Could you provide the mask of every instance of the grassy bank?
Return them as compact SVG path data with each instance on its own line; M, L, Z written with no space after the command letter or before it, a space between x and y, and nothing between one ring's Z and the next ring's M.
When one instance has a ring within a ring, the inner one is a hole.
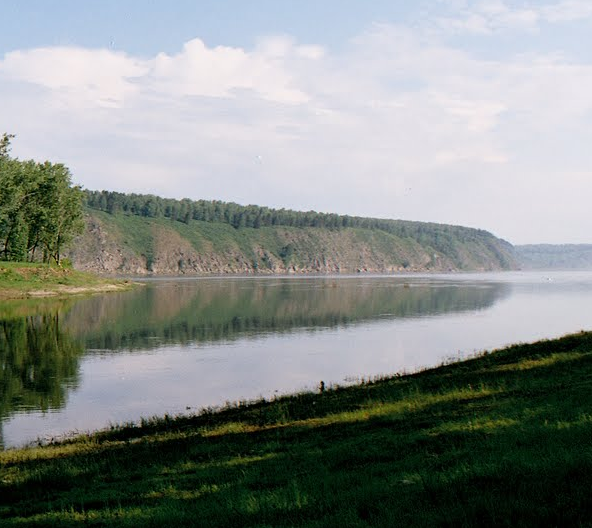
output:
M425 372L311 394L300 394L185 418L149 420L139 426L115 429L61 444L0 453L0 526L78 526L79 522L99 526L209 526L250 527L307 526L312 527L423 526L592 526L592 333L583 333L556 340L516 346Z
M102 278L89 273L80 272L67 267L50 266L45 264L10 262L0 262L0 299L10 299L41 296L55 296L77 294L126 289L131 287L131 283L127 281Z

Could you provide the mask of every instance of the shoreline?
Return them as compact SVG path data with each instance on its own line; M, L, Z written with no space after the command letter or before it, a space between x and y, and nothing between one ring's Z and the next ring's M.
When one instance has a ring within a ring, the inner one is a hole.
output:
M0 452L0 524L7 525L74 526L82 521L107 526L129 526L137 524L190 526L197 519L206 526L317 526L552 525L586 525L592 515L589 491L592 481L592 419L589 412L592 407L592 332L582 332L555 339L511 346L408 375L386 377L345 387L318 387L317 391L281 396L267 401L237 402L221 409L206 408L196 415L155 417L38 447L15 448Z
M66 267L57 267L44 264L13 262L0 262L0 301L33 298L56 298L101 293L127 291L139 284L127 279L119 279L103 277L87 272L83 272Z

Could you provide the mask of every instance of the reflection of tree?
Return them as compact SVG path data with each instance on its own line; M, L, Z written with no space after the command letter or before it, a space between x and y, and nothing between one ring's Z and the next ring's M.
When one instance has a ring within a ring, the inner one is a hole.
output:
M84 338L88 348L109 350L151 348L166 343L211 342L270 332L276 333L300 329L329 328L382 318L400 318L426 316L483 309L488 307L507 294L508 287L503 284L439 283L415 281L411 284L390 280L317 280L264 279L266 280L185 281L151 285L128 294L97 297L84 301L68 314L67 326Z
M0 316L0 418L4 418L18 411L27 409L44 410L61 408L65 404L67 388L75 386L77 379L78 361L83 351L82 345L60 329L60 312L54 311L36 315L13 317L4 319Z
M304 279L234 280L230 279L157 283L127 293L98 296L68 302L40 301L35 304L13 302L0 308L0 420L22 410L44 410L61 408L65 404L68 389L76 385L79 360L86 347L110 350L151 348L164 344L212 342L268 333L288 332L297 329L330 328L380 319L427 316L485 309L509 293L509 286L497 283L482 285L413 280L408 283L390 280Z

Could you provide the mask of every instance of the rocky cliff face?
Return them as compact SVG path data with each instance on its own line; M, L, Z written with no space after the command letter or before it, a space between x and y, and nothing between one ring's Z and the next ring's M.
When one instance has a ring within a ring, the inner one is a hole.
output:
M115 274L119 273L137 275L145 274L147 265L145 256L138 254L122 243L113 231L107 228L104 223L89 215L86 219L86 229L83 235L77 239L65 254L66 257L71 259L75 268L82 270L108 274Z
M483 271L516 268L512 248L509 244L486 233L478 240L456 242L448 252L434 249L410 238L401 238L379 230L353 229L293 228L281 227L254 229L235 229L227 225L197 222L187 225L164 219L144 219L128 217L113 217L107 213L93 213L87 215L85 232L74 244L68 255L76 268L103 274L136 275L163 275L335 273L423 271Z

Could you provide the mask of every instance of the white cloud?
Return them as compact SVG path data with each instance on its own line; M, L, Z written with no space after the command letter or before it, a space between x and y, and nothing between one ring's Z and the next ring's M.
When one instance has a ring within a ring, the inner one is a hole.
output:
M67 105L89 103L101 106L121 106L126 97L133 95L137 89L132 80L146 73L146 68L141 61L129 57L124 54L105 50L90 50L78 48L55 47L9 52L0 64L0 74L7 79L15 81L22 81L49 89L53 94L62 96L61 101Z
M592 17L592 3L588 0L563 0L559 2L542 8L541 11L544 18L550 22L565 22L586 19Z
M18 135L13 148L17 155L65 162L83 186L132 192L154 192L168 196L217 199L283 207L455 223L483 227L517 242L590 240L584 223L557 231L562 207L567 219L586 218L592 182L588 177L592 159L577 141L591 140L592 64L569 61L562 55L517 55L507 60L483 60L465 49L451 47L429 32L384 24L372 26L338 54L317 46L303 45L286 36L261 39L253 49L209 47L197 38L186 43L178 53L141 58L113 51L61 47L14 51L0 59L0 127ZM508 20L517 27L532 27L526 8L516 13L499 1L478 4L488 32ZM561 178L562 165L570 175L566 190L549 184ZM552 199L570 195L569 204L559 205ZM552 17L538 9L537 17ZM553 207L553 217L544 214Z
M438 22L439 26L446 30L457 32L465 32L479 34L492 34L496 32L508 30L537 31L541 16L539 11L535 8L511 8L503 0L485 0L461 9L461 16L443 17Z
M243 90L268 100L286 103L301 103L307 100L306 94L292 86L292 79L288 70L284 67L283 60L292 53L307 53L306 49L302 51L287 39L274 38L263 41L259 49L251 53L239 48L220 46L210 49L199 39L194 39L186 43L179 54L172 56L160 53L151 63L150 79L156 90L170 92L180 95L216 97L235 97L237 93Z
M477 2L466 2L461 5L453 4L454 12L453 16L445 16L438 19L437 24L439 28L449 32L488 35L492 35L499 32L514 31L538 32L542 22L553 23L569 22L587 19L592 17L592 3L588 0L565 0L547 5L541 5L541 2L531 2L516 8L510 1L498 0L482 0Z

